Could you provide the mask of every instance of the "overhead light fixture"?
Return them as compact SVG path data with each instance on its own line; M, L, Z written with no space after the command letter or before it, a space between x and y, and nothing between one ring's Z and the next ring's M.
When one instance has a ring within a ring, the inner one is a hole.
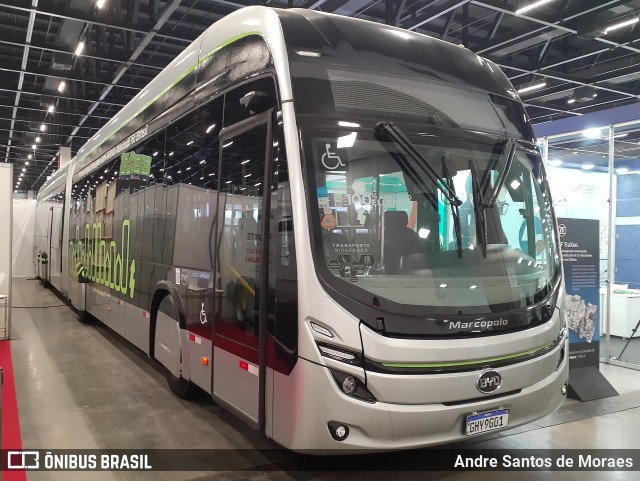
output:
M34 151L37 147L37 145L35 144L34 145L33 143L32 148Z
M517 90L518 94L520 94L540 89L546 87L546 82L540 82L540 83L521 88Z
M80 41L76 48L75 52L75 55L79 57L81 55L85 45L83 41Z
M583 170L591 170L595 168L594 164L583 164L582 167Z
M353 132L348 135L340 137L338 137L337 144L337 148L349 148L353 146L356 140L357 136L357 132Z
M186 143L188 144L185 145L190 145L194 143L194 141L192 140Z
M215 128L216 124L215 123L207 127L206 132L207 134L210 133L211 130Z
M36 143L39 143L41 141L41 137L37 136L35 139Z
M637 17L606 27L603 34L607 34L611 31L612 31L628 26L633 25L639 21Z
M30 161L32 158L32 154L30 154L27 156Z
M25 163L25 166L28 166L29 164L29 163L27 160Z
M61 93L65 90L66 85L65 81L61 80L58 86L57 90Z
M107 0L97 0L96 4L97 8L101 8L105 5L106 1Z
M515 11L515 14L518 15L525 13L542 5L550 2L553 0L539 0L530 4L520 8Z
M49 105L48 109L47 110L48 113L52 113L56 110L55 109L54 105Z
M321 56L321 54L322 53L318 52L311 51L299 50L294 51L299 55L305 57L316 57L316 58Z
M591 129L587 129L582 132L583 136L589 138L597 138L601 136L601 129L597 128L589 128Z
M574 98L570 98L567 102L568 104L572 104L576 102L576 99Z
M46 126L45 124L41 124L40 129L40 131L44 132L45 130L46 132Z
M340 121L339 120L338 125L344 127L357 128L361 126L360 124L351 122L344 121Z

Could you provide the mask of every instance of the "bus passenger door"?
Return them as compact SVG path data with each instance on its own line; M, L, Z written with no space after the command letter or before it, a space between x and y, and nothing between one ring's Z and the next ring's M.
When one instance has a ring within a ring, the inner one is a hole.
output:
M220 134L219 213L218 229L215 242L218 302L215 309L213 367L213 397L260 428L263 422L264 402L264 378L260 384L260 364L265 362L265 353L261 358L260 352L266 335L264 305L265 289L261 287L267 278L264 250L266 246L261 240L269 225L264 225L270 197L264 195L266 166L270 165L269 161L271 140L271 111L250 118L222 130Z

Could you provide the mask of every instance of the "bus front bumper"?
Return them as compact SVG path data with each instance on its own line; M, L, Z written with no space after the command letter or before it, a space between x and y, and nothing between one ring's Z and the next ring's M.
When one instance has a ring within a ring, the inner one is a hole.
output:
M516 394L454 405L433 404L396 404L379 402L369 403L345 396L338 388L327 368L300 358L291 375L304 385L303 389L297 390L299 406L292 411L278 415L279 409L276 402L274 409L273 439L290 449L311 454L332 454L395 450L419 448L463 440L477 439L481 436L467 436L465 432L467 415L500 409L509 409L509 426L487 433L492 434L532 422L551 413L561 406L565 399L568 376L568 363L566 359L552 374L540 381L524 388ZM336 440L329 431L335 424L348 426L348 435L341 441Z

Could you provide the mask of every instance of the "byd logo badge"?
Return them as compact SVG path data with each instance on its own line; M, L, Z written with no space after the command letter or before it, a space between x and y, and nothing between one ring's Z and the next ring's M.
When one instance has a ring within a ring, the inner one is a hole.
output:
M478 390L482 393L491 393L496 391L500 387L502 380L501 375L497 372L493 370L489 370L482 373L478 379L476 385Z

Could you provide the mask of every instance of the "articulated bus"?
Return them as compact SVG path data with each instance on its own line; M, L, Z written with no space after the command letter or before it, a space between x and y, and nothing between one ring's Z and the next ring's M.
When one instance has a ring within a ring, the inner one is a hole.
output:
M568 371L562 273L549 185L530 123L515 89L497 66L466 49L419 34L361 20L300 9L281 10L255 6L232 13L204 32L83 146L72 161L49 180L38 193L36 251L48 264L38 271L82 314L99 320L164 366L171 391L185 397L197 386L280 445L293 450L394 450L444 443L528 423L555 410L565 399Z

